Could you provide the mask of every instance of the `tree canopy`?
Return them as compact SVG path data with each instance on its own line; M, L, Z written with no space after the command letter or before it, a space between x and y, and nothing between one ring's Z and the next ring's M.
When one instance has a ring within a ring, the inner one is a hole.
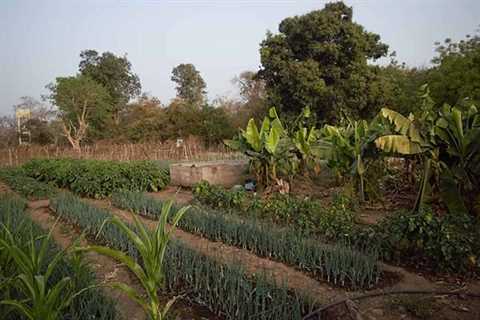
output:
M480 106L480 35L476 34L458 42L454 42L450 39L446 39L444 44L437 43L436 51L439 55L431 61L436 65L429 71L429 82L432 98L440 105L447 103L451 105L461 103L468 98L470 102Z
M116 123L118 124L119 114L130 100L139 95L141 91L141 86L139 78L132 70L131 62L125 56L117 56L110 52L105 52L100 55L96 50L83 50L80 55L81 60L79 64L79 70L82 75L88 76L95 81L103 86L107 91L110 96L110 102L112 106L112 114Z
M49 85L48 88L51 93L49 97L52 103L58 107L60 118L62 119L64 131L67 138L74 148L78 150L80 146L80 142L86 138L87 134L98 138L106 128L111 114L110 96L105 88L94 80L87 76L83 75L78 75L74 77L61 77L57 78L55 83Z
M198 71L193 64L180 64L172 70L171 80L177 84L176 89L177 93L177 97L183 99L189 106L198 107L202 105L205 102L206 86L205 82Z
M260 77L266 81L269 98L272 104L281 108L283 112L298 113L308 105L317 115L320 120L340 119L342 112L354 117L360 117L370 113L370 108L374 108L376 71L367 64L369 59L375 60L387 54L388 46L380 42L380 36L364 30L362 26L352 21L353 10L342 2L328 3L323 10L313 11L305 15L286 18L279 24L279 34L267 33L267 37L261 44L260 52L262 67Z

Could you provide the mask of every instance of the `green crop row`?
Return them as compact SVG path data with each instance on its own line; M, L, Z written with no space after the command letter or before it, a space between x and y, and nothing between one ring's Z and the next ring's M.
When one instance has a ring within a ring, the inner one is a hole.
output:
M85 196L95 198L100 198L109 196L114 192L123 189L135 191L157 191L165 187L169 182L169 173L168 168L162 167L157 163L150 161L139 161L123 162L92 160L66 159L39 159L32 160L23 165L23 169L27 175L40 181L49 182L54 183L57 187L70 189L74 193Z
M25 175L25 173L22 169L18 168L4 168L0 170L0 180L7 184L11 189L24 196L31 200L44 199L48 198L54 195L58 191L55 187L49 184L43 183L36 180L35 179Z
M12 235L16 245L21 248L26 246L32 239L36 239L37 249L46 233L25 214L26 206L26 201L19 197L12 194L0 195L0 239L6 240L7 232L4 228L5 226ZM105 297L99 288L92 288L76 297L60 318L65 320L100 319L116 319L114 302ZM96 280L93 272L86 264L79 260L73 260L64 255L49 279L48 285L52 285L67 276L71 278L70 282L73 286L75 291L94 285ZM14 288L12 280L18 276L19 270L18 265L0 245L0 283L3 287L0 291L0 300L7 299L17 300L28 304L29 302L24 295ZM16 319L26 319L15 311L10 310L7 306L0 304L0 313L5 320ZM54 242L50 239L47 249L45 263L49 263L60 250ZM47 265L42 267L44 273Z
M208 211L196 207L189 210L179 223L178 227L188 232L196 233L214 241L219 241L251 251L260 256L271 258L287 264L292 265L334 285L358 288L368 288L374 286L379 280L380 274L376 253L361 253L346 246L321 244L316 240L307 238L294 229L286 227L280 228L260 222L254 218L239 217L232 214L226 215ZM142 193L126 191L121 191L113 194L112 201L114 205L120 208L130 210L138 214L153 218L159 217L163 203L160 201Z
M214 259L201 254L179 241L174 240L170 244L165 256L167 288L173 293L184 292L189 292L189 296L202 303L206 304L215 313L223 316L227 319L274 319L278 320L287 319L300 319L313 305L299 295L289 291L285 285L281 286L267 280L267 275L260 273L251 277L240 267L240 263L232 264L221 264ZM103 221L111 216L109 212L92 206L88 204L69 193L62 193L52 200L52 206L58 215L75 224L92 236L96 236ZM134 247L125 236L115 225L107 224L98 237L104 244L124 251L133 257L138 257Z
M212 185L205 181L201 181L193 189L194 198L200 203L215 209L226 211L232 211L247 216L253 216L282 225L293 226L303 231L313 232L328 240L344 239L346 235L350 234L355 224L355 216L352 207L351 200L344 196L339 195L333 198L333 204L326 206L318 201L307 199L301 199L290 195L282 194L276 194L271 197L263 199L257 196L253 196L242 189L228 190L220 186Z

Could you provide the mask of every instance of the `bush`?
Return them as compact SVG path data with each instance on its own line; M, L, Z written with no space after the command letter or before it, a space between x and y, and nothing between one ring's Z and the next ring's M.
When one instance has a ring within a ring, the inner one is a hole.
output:
M31 200L46 199L56 194L57 190L54 186L50 184L44 183L38 181L33 178L26 176L24 171L18 168L5 168L0 170L0 179L4 182L13 190L26 197Z
M51 182L61 188L67 188L76 193L85 196L96 198L100 198L109 196L114 192L123 189L138 191L157 191L165 187L169 182L169 175L168 168L162 167L155 163L150 161L140 161L122 162L91 160L63 159L43 159L41 160L32 160L23 165L23 169L27 175L40 181Z
M469 270L477 270L480 266L479 256L480 252L480 242L479 223L473 217L463 214L448 214L444 216L435 215L430 209L417 213L400 212L383 220L380 224L366 229L360 232L355 237L365 245L375 243L380 247L386 259L407 261L418 264L420 262L432 267L436 270L443 271L465 272Z
M316 278L327 281L338 286L361 287L371 287L379 280L380 272L377 263L377 257L375 253L363 254L341 245L328 245L320 243L315 239L306 238L294 229L286 227L282 228L259 222L256 218L243 218L233 215L225 215L192 207L178 223L178 227L188 232L195 233L214 241L219 241L251 251L260 256L271 258L296 267L311 274ZM121 191L113 195L112 201L115 206L157 219L160 215L163 204L160 200L136 192Z
M195 185L193 189L193 193L195 197L199 202L212 207L220 209L240 209L244 206L247 199L247 193L242 189L238 189L231 191L229 191L222 187L221 186L211 185L206 181L202 181Z
M195 199L201 203L216 209L223 209L234 210L247 215L251 215L275 222L282 225L292 225L302 230L316 232L328 239L334 239L343 238L352 231L354 224L354 213L351 202L348 198L339 195L335 197L332 205L327 207L317 201L309 199L300 199L290 195L276 194L270 198L262 199L256 196L250 196L242 189L229 191L222 187L211 185L208 182L204 181L196 185L193 190Z

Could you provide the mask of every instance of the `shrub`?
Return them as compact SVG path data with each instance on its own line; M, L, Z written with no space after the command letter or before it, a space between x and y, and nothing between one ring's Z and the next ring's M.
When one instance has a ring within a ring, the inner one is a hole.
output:
M222 187L214 185L210 185L207 181L202 181L195 185L193 189L193 193L196 199L203 204L211 206L216 208L235 209L240 209L244 205L247 200L247 196L246 192L242 189L238 189L231 191L226 190Z
M22 169L16 168L5 168L0 170L0 179L4 182L13 190L26 197L31 200L44 199L48 198L54 195L57 191L55 187L50 184L44 183L38 181L33 178L26 176Z
M479 268L480 242L479 223L473 217L463 214L448 214L444 216L437 216L429 209L416 213L399 212L391 217L386 218L378 225L365 229L353 236L358 242L362 242L364 245L373 243L378 245L386 259L399 260L415 263L421 262L430 266L436 270L462 272Z
M138 191L157 191L165 187L169 182L169 176L168 169L150 161L140 161L122 162L91 160L65 159L43 159L39 160L32 160L23 165L23 169L27 175L40 181L51 182L61 188L67 188L75 193L89 197L100 198L109 196L115 191L123 189Z
M306 231L313 231L328 239L332 239L343 238L350 233L354 225L354 213L351 202L348 198L339 195L335 197L332 205L327 207L319 202L309 199L300 199L290 195L276 194L269 198L263 199L256 196L250 196L242 189L229 191L222 187L211 185L205 181L196 185L193 190L195 199L201 203L216 209L228 209L243 213L245 215L253 215L283 225L291 225Z
M306 298L288 290L285 286L274 284L262 273L256 274L252 277L248 276L239 264L222 264L211 258L189 248L181 242L173 240L167 250L165 256L166 287L173 293L188 291L190 296L200 302L208 305L211 310L218 314L224 315L226 319L276 319L280 320L301 319L303 314L307 313L313 306ZM109 212L92 206L68 193L61 193L52 200L52 206L57 214L75 224L91 236L96 236L104 220L111 217ZM135 259L139 258L138 252L125 234L119 230L117 226L112 224L106 224L97 238L107 245L126 252Z
M347 247L339 245L329 245L318 243L318 240L306 238L296 230L288 227L280 228L259 221L253 217L240 217L233 214L225 215L193 207L179 222L178 227L188 232L196 233L214 241L221 241L225 243L249 250L258 255L271 258L294 266L309 273L318 278L339 286L362 287L371 287L377 282L380 274L375 253L362 254ZM158 218L164 204L160 200L135 192L122 191L114 194L112 199L113 205L153 218Z

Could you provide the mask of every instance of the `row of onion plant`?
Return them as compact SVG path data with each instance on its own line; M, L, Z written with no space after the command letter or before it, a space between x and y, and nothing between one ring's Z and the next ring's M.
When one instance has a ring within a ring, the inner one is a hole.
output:
M219 241L248 250L260 256L270 258L296 267L313 275L317 278L338 286L346 286L354 288L366 288L373 287L379 280L381 275L378 262L378 255L374 252L360 252L344 245L323 244L313 239L307 238L295 229L286 227L279 228L272 225L263 223L253 218L241 217L230 214L226 215L211 210L195 207L190 210L179 223L178 227L188 232L194 233L215 241ZM115 206L151 218L157 218L165 203L143 193L126 191L121 191L113 194L112 201Z
M253 275L245 272L240 263L229 264L219 263L216 259L204 255L180 241L173 239L166 250L164 260L165 283L166 293L175 294L187 292L188 296L195 300L208 306L211 311L228 319L299 319L314 306L310 299L288 289L287 284L278 284L271 280L269 275L262 272ZM117 224L103 223L113 217L109 211L93 206L70 193L61 193L51 200L51 207L58 216L74 224L88 234L109 247L121 250L141 264L141 257L135 245ZM129 229L136 230L135 226L129 225Z

